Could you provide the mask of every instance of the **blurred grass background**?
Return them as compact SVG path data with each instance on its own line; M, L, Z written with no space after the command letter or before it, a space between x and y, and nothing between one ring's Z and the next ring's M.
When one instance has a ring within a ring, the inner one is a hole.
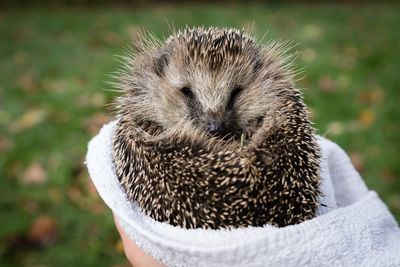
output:
M295 41L299 55L295 63L297 67L304 68L304 78L298 82L299 87L304 88L305 100L309 106L318 131L339 144L347 151L369 187L379 193L399 221L400 217L400 167L398 163L400 150L400 104L400 36L397 29L400 24L400 4L346 4L340 3L322 4L314 3L274 4L253 3L198 4L182 5L166 4L116 6L33 7L25 8L16 6L0 10L0 246L0 266L126 266L122 246L114 226L111 214L98 197L90 183L84 164L87 143L98 131L100 126L113 118L106 108L116 95L105 82L111 79L107 75L118 68L115 56L124 54L124 49L136 38L141 29L152 31L161 38L168 35L169 29L166 20L179 28L185 25L210 25L252 28L255 34L262 35L268 31L267 37Z

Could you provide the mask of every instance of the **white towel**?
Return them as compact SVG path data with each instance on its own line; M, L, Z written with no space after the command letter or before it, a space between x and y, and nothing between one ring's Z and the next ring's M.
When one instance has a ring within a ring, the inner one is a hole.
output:
M396 221L374 191L368 191L360 176L353 167L349 158L339 146L319 136L318 141L322 151L322 190L324 194L319 201L328 207L321 207L317 217L297 225L278 228L267 225L263 227L250 227L242 229L224 230L184 229L155 221L141 212L137 205L127 201L114 173L111 156L111 142L116 122L111 122L103 127L99 134L90 141L86 161L90 176L101 197L117 217L122 227L128 235L142 250L168 266L334 266L400 266L400 231Z

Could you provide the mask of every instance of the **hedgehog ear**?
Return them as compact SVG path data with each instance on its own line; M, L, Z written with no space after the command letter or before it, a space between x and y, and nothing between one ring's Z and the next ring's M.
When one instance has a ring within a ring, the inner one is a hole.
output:
M155 66L154 65L156 74L160 77L164 75L165 69L168 65L169 63L169 59L167 53L163 54L159 57L156 59Z

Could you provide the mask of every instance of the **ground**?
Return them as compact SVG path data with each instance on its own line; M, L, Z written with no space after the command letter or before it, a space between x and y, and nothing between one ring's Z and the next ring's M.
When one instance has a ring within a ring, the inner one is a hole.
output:
M0 266L125 266L123 251L110 212L99 199L89 181L84 163L87 143L98 130L101 124L111 120L113 115L109 105L117 94L107 82L119 64L117 55L123 55L141 29L152 31L161 38L167 36L171 25L178 28L186 25L213 25L243 27L267 39L291 40L296 46L290 51L299 53L293 64L303 71L297 85L304 90L305 101L309 106L317 132L336 142L346 150L369 187L378 192L396 218L400 220L400 137L400 109L398 105L400 98L400 53L399 48L400 38L397 27L400 23L399 5L347 5L331 4L285 5L238 4L226 6L165 6L146 7L50 8L0 10L0 218Z

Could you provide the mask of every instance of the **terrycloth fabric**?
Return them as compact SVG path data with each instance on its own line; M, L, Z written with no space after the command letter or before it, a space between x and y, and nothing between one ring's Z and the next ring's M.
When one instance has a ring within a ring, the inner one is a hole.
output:
M375 192L368 190L343 150L333 143L319 136L318 141L322 151L322 166L321 175L323 179L322 188L324 195L319 201L327 207L321 207L318 217L297 225L280 228L269 226L230 230L210 230L196 229L188 230L155 221L141 213L138 206L127 201L114 173L111 156L111 143L115 122L111 122L103 127L99 134L90 141L86 161L91 178L102 198L118 218L122 227L141 249L168 266L368 266L400 266L400 230L395 220Z

